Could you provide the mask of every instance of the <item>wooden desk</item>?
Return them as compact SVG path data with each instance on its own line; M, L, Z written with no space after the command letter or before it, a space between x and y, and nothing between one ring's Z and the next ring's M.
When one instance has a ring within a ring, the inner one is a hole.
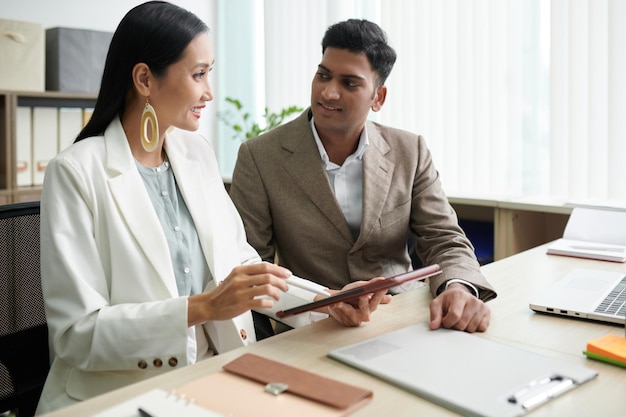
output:
M558 357L593 368L599 372L598 377L532 412L532 417L579 415L601 415L607 417L626 416L626 369L587 359L582 353L587 341L611 333L624 336L624 327L582 321L577 319L553 317L535 313L528 309L528 300L534 293L551 284L573 267L588 267L609 270L626 271L624 264L561 257L546 255L542 246L484 266L482 271L498 290L499 297L489 303L492 311L492 321L489 330L480 336L550 356ZM155 387L173 389L188 381L219 370L222 365L245 352L250 352L373 390L374 397L371 403L354 413L354 417L387 415L400 416L452 416L457 414L373 377L326 358L327 352L333 348L356 342L418 322L428 320L430 295L425 286L411 292L396 296L391 304L382 306L374 315L372 321L358 328L344 328L327 319L309 326L284 333L250 346L226 353L185 368L121 389L47 415L47 417L70 417L89 416L114 404ZM415 358L414 367L429 358ZM480 376L475 376L476 383L480 383Z

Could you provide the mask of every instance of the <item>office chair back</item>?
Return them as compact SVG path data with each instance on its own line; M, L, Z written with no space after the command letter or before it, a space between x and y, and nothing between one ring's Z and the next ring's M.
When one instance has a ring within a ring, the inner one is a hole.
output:
M40 202L29 202L4 205L0 205L0 413L13 409L18 417L30 417L34 414L49 368L48 334L40 278Z

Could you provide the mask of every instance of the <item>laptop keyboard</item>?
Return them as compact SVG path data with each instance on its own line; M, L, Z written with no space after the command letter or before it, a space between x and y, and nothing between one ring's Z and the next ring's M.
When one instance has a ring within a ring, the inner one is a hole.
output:
M620 317L624 317L626 314L626 277L624 277L598 306L595 310L595 312L608 314Z

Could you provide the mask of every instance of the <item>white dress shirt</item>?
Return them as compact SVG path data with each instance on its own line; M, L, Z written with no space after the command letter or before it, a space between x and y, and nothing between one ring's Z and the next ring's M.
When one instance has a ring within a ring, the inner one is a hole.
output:
M369 141L366 128L363 129L359 140L359 144L355 152L349 156L341 166L331 161L330 160L315 128L314 119L311 117L311 128L335 197L343 213L356 241L359 235L362 216L363 178L363 156L369 144Z

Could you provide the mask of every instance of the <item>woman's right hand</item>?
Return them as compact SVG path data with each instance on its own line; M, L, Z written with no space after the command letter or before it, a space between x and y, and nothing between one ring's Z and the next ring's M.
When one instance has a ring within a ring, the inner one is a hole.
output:
M272 308L274 300L279 300L281 291L285 293L288 289L285 279L291 276L291 272L285 268L266 262L256 264L246 265L235 267L227 277L213 290L188 297L188 325L191 326L214 320L225 320L230 319L254 308Z

